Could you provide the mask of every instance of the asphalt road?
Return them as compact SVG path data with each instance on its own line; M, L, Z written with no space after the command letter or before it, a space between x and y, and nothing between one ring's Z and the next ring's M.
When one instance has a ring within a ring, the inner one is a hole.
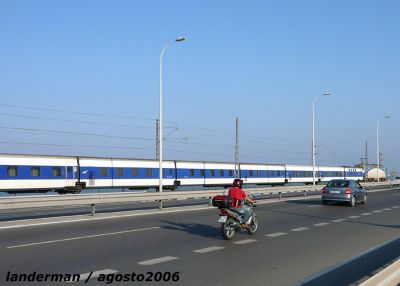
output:
M87 278L89 285L120 285L333 285L355 285L400 256L400 190L369 193L368 205L357 205L353 209L343 205L323 206L318 198L259 205L256 210L260 222L259 231L254 237L243 233L238 234L233 241L222 240L216 209L211 209L119 218L37 226L0 230L0 285L84 285ZM28 275L33 273L46 275L61 274L81 274L82 281L72 283L50 282L8 282L22 273ZM129 281L123 282L111 281L111 279L149 279L153 281ZM160 279L170 282L154 281ZM108 281L98 281L104 278Z

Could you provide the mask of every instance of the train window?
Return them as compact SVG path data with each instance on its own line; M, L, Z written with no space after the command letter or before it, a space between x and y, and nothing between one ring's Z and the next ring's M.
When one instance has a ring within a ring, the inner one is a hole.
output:
M124 168L116 168L116 176L121 177L124 175Z
M36 166L35 167L31 167L31 169L30 173L32 177L39 177L40 175L40 167Z
M277 177L280 177L281 176L281 172L279 171L277 171Z
M224 170L220 170L220 177L224 177Z
M202 168L200 171L200 176L203 177L205 176L205 172Z
M194 169L190 169L189 172L190 177L194 177L195 173Z
M152 169L151 168L147 168L146 171L146 176L148 177L152 177Z
M256 171L257 173L258 178L260 175L261 177L261 171L259 170Z
M53 167L52 170L52 175L55 177L60 177L61 175L61 167Z
M233 177L233 170L229 170L229 177Z
M253 170L250 170L249 172L249 176L253 176Z
M211 176L214 177L215 175L215 170L210 170Z
M108 169L105 167L101 167L100 170L100 176L105 177L109 176L108 175Z
M8 166L7 169L7 175L10 177L14 177L18 176L18 167L16 166Z
M67 168L67 172L69 173L73 172L73 167L69 166Z
M134 177L138 176L138 168L132 168L131 171L131 175Z

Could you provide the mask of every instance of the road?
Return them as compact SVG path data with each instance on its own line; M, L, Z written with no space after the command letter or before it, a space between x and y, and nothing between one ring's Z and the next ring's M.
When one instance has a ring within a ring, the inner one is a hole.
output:
M109 285L295 285L354 285L370 276L377 270L400 256L400 190L369 193L368 205L357 205L353 208L341 205L323 206L318 198L263 204L259 204L256 210L260 221L259 231L254 237L243 233L238 234L233 241L226 241L222 239L217 221L217 209L207 209L140 216L131 216L102 220L88 220L72 223L50 224L0 230L0 285L84 285L89 273L93 272L86 285L108 285L98 280L106 274L108 279L130 278L139 279L151 276L153 280L162 276L170 282L120 282L108 280ZM40 274L81 274L82 281L73 283L39 282L12 282L6 280L14 275L35 273Z

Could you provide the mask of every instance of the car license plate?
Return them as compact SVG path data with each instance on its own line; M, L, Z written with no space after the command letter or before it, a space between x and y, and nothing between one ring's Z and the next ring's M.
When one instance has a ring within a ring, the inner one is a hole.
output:
M226 222L227 218L227 216L220 216L219 218L219 222L224 223Z
M340 194L340 191L330 191L331 194Z

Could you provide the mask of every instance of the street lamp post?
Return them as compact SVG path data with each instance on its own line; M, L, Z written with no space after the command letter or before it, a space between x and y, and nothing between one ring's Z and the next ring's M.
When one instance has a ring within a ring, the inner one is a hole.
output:
M163 93L163 57L165 52L170 45L176 42L186 41L186 38L181 36L172 41L165 45L163 49L162 50L160 58L160 86L159 107L159 134L158 138L159 142L159 192L163 192L163 182L162 161L163 156L162 152L163 148L163 137L162 133L163 127L162 113L163 109L162 107ZM162 208L162 203L160 200L160 203L159 208Z
M377 172L376 170L377 176L377 182L381 181L379 179L380 158L379 153L379 126L381 119L386 119L390 118L390 116L386 116L382 118L380 118L377 122Z
M315 134L315 104L319 96L327 96L332 95L328 92L324 93L315 97L313 101L312 108L312 155L313 173L313 185L315 188L315 171L316 157L316 153Z

